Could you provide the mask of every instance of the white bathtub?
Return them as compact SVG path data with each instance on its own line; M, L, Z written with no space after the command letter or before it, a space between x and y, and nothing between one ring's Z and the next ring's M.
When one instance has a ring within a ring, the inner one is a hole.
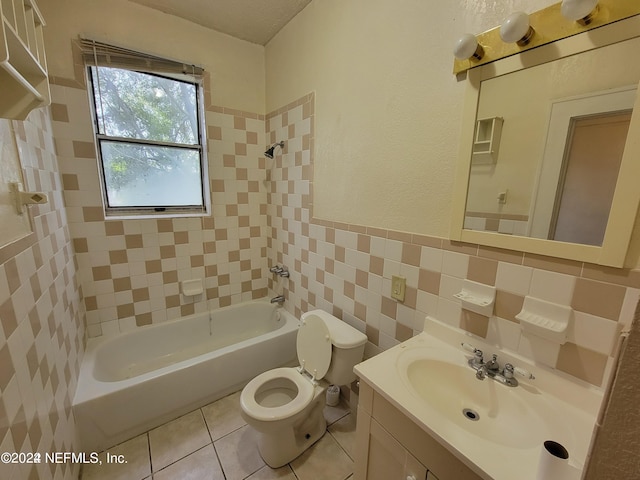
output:
M291 314L267 301L253 301L138 329L134 331L114 336L93 338L88 341L81 368L73 409L81 446L84 451L101 451L242 388L250 379L267 370L294 363L296 356L295 340L299 322Z

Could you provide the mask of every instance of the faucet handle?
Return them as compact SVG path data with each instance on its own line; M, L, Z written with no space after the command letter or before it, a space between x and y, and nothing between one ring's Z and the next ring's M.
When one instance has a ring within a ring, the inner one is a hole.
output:
M488 369L497 372L499 371L499 364L497 361L497 354L493 354L492 356L492 360L491 360L486 364Z
M527 379L532 379L530 380L536 379L534 375L528 371L522 368L518 367L513 367L514 373Z
M472 353L476 353L475 352L477 349L472 345L468 343L463 342L461 345L463 349Z
M512 379L514 375L514 368L512 364L511 363L507 363L504 365L503 376L508 379Z
M484 363L483 352L472 345L467 343L460 343L463 349L470 352L474 354L473 358L469 360L469 365L483 365Z

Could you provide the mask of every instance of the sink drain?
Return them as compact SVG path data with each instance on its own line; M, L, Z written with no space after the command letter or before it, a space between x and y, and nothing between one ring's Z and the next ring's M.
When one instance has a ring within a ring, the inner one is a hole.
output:
M462 412L465 417L466 418L472 421L477 421L480 419L480 415L475 411L471 409L467 408L464 408Z

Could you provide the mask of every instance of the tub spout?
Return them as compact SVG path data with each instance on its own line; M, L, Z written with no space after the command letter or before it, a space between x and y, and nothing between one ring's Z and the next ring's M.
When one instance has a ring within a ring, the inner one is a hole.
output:
M285 299L284 295L279 295L275 297L274 297L269 301L273 304L275 304L276 303L281 305L284 303Z

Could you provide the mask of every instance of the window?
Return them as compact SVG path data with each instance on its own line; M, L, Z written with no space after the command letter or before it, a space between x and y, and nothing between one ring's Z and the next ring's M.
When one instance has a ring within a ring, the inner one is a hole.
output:
M188 214L207 214L208 200L206 156L200 106L202 89L198 80L182 74L149 72L103 65L97 63L88 67L93 106L97 148L101 173L106 216Z

